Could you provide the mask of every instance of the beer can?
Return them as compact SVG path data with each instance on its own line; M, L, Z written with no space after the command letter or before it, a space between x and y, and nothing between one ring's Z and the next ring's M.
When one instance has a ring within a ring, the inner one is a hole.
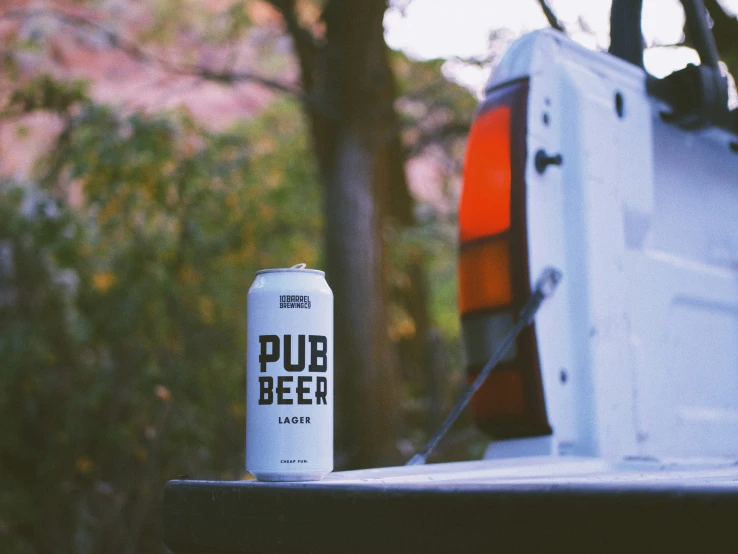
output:
M246 469L261 481L307 481L320 479L333 469L333 296L322 270L306 269L304 263L292 267L258 271L247 297L246 446Z

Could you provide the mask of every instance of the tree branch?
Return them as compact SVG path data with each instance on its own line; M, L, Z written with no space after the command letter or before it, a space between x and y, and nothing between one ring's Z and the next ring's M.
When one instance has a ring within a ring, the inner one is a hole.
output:
M293 95L300 95L299 89L292 85L248 72L219 71L193 64L179 64L165 59L145 50L133 41L126 38L106 28L101 24L81 16L56 9L48 9L10 10L0 15L0 20L8 19L24 20L38 17L51 16L71 27L87 29L101 34L110 46L123 52L131 58L139 62L157 66L171 73L197 77L210 81L226 84L233 84L239 82L250 82L277 91Z
M295 0L268 0L280 13L284 19L287 30L293 41L295 50L301 69L301 81L304 89L308 95L314 85L314 76L317 47L314 37L311 32L301 26L297 18L295 10Z
M557 30L563 33L567 33L564 27L560 22L553 11L547 3L546 0L537 0L549 24L552 28Z
M690 46L684 42L670 43L666 43L652 42L654 43L646 44L646 48L650 49L655 48L673 48L686 47Z
M734 77L738 77L738 17L729 15L717 0L705 0L704 4L713 22L712 31L720 57L726 64L730 72Z
M713 27L713 32L716 26L718 26L720 34L721 33L730 29L738 30L738 17L731 17L717 0L705 0L704 3L707 10L714 24Z

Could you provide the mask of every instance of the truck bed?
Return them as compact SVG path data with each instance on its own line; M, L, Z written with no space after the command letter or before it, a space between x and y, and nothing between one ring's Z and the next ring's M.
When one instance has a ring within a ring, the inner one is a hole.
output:
M661 551L667 548L718 551L735 549L738 544L738 462L731 460L676 461L634 458L614 463L592 458L556 457L524 458L387 468L332 473L319 483L265 483L254 481L170 481L166 486L163 505L165 542L175 553L226 552L330 552L383 551L462 552L473 548L487 551L584 549L591 551L619 549Z

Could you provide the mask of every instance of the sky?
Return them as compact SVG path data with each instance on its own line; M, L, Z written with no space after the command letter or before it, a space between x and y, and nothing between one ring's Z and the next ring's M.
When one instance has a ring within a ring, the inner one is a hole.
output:
M490 32L499 29L507 29L503 38L493 45L494 52L500 54L511 39L535 29L549 26L536 0L395 0L385 16L385 34L388 45L392 48L402 50L415 59L449 58L444 68L446 75L480 94L490 70L456 62L456 58L485 57L490 53ZM609 13L611 0L548 0L549 4L574 40L592 49L606 49L609 44ZM643 0L642 26L646 44L669 45L681 41L684 17L679 0ZM645 68L656 77L662 77L690 62L699 64L699 58L693 50L681 47L669 48L647 48L644 54ZM738 0L720 0L723 7L733 13L738 13ZM738 105L738 99L733 86L731 104Z

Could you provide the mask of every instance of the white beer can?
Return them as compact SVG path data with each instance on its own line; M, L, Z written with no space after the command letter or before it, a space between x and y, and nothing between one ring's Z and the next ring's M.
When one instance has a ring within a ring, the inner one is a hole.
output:
M246 383L247 406L246 433L246 469L258 479L264 481L300 481L319 480L333 469L333 296L322 271L305 268L305 264L299 264L291 268L259 270L248 294L247 319L247 360Z

